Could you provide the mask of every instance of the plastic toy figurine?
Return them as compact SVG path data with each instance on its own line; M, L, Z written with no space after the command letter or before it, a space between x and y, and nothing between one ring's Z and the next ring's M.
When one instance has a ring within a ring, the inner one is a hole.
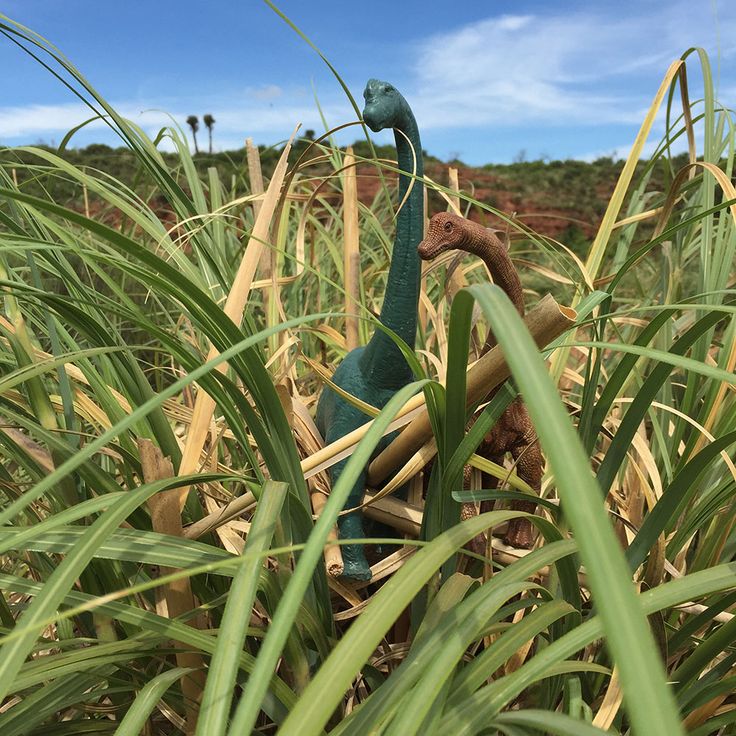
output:
M447 250L460 250L475 254L484 261L495 283L504 290L522 317L525 312L521 282L504 245L492 231L476 223L451 213L438 213L431 218L427 235L418 248L419 256L425 260L431 260ZM541 488L543 460L534 428L521 398L517 397L507 408L485 437L478 449L478 454L498 464L502 464L504 455L510 452L516 464L519 477L538 493ZM528 548L532 545L534 537L531 523L528 519L523 518L510 521L504 541L513 547ZM535 502L515 501L511 505L512 509L532 513L536 507ZM487 352L496 344L494 336L490 332L481 353Z
M408 197L404 202L413 172L418 178L423 176L422 148L415 118L406 100L391 84L371 79L365 89L364 121L373 131L394 128L399 170L399 200L403 205L398 215L389 274L380 321L394 332L413 350L415 344L421 269L417 248L423 236L423 184L416 178ZM397 391L412 380L412 371L393 339L377 328L368 344L347 354L334 373L333 382L348 393L377 408L382 408ZM327 443L331 443L368 421L369 417L327 386L321 394L317 408L316 424ZM369 580L371 573L361 544L342 546L344 577L358 580ZM341 539L364 537L362 518L358 512L340 517L338 524ZM365 482L365 470L358 478L349 495L347 508L361 504ZM335 464L330 470L332 485L338 480L347 460ZM384 438L377 452L387 444L390 438Z

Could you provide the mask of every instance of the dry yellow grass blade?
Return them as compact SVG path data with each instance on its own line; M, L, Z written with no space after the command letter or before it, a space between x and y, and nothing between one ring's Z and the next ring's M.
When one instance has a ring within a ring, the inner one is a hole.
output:
M296 270L294 276L281 278L278 283L288 283L292 282L300 276L303 271L305 262L305 254L306 228L310 213L313 205L320 195L323 189L336 177L343 177L343 181L349 170L353 172L353 176L355 176L354 171L357 164L354 157L348 162L347 156L345 159L345 165L330 176L325 176L306 199L306 203L301 213L297 227L296 240ZM358 278L360 278L360 270L358 266Z
M711 718L724 702L731 694L731 692L725 692L699 707L690 712L687 717L683 720L683 724L689 731L701 725ZM723 679L732 678L736 673L736 667L732 667L728 672L724 674Z
M612 724L619 710L623 700L623 693L621 689L618 674L618 669L614 667L605 696L593 720L592 725L604 731L608 730Z
M305 355L301 355L302 359L309 365L326 385L347 401L357 407L368 416L375 417L379 415L379 409L365 402L346 391L336 384L331 380L332 376L331 372L320 363L311 359Z
M323 342L327 341L328 346L330 343L339 350L345 350L347 349L344 337L334 328L327 324L319 324L321 325L303 327L301 331L311 332L318 336Z
M48 473L52 473L55 468L51 453L44 447L23 432L13 427L0 425L0 431L7 436L16 444L20 447L44 470Z
M425 330L430 321L434 328L432 331L432 339L428 340L428 348L434 342L436 342L436 349L439 356L439 363L441 368L438 372L438 380L444 381L447 362L447 336L443 317L434 306L424 290L420 294L420 304L423 308L425 316Z
M257 220L263 205L262 199L265 190L258 147L253 144L252 138L246 138L246 157L251 194L260 197L253 202L254 224ZM263 248L260 259L259 269L264 282L269 283L272 278L273 251L269 248ZM268 320L271 313L272 292L267 288L263 296L263 308Z
M286 251L289 237L290 213L293 205L288 199L282 202L277 217L277 235L274 248L269 249L272 258L271 287L268 293L270 297L269 311L267 313L267 327L273 327L279 322L286 322L288 318L285 311L282 299L282 292L278 285L280 254ZM271 355L281 346L295 340L290 329L283 329L268 338ZM290 356L285 353L281 359L281 374L277 380L281 380L288 376L293 381L298 380L294 364L296 357L296 351ZM304 270L304 250L296 252L298 278Z
M627 538L626 543L628 546L634 535L633 530L640 528L644 518L645 500L645 493L652 492L650 488L644 488L646 481L643 470L635 462L629 462L626 467L623 475L622 488L626 503L626 512L633 528L627 527L626 532ZM635 432L646 439L646 424L642 421Z
M449 189L453 192L448 197L450 206L449 209L454 213L460 216L461 215L459 191L459 182L458 169L455 167L448 167L448 177Z
M435 370L435 374L440 381L444 381L445 367L438 356L427 350L420 349L416 351L417 355L426 359L428 365L432 365Z
M401 468L381 490L376 493L368 493L361 504L353 509L344 510L341 514L362 510L393 493L421 472L437 453L436 442L433 438L408 460L406 464Z
M513 261L516 265L520 265L527 269L537 273L552 281L566 285L573 285L574 282L569 278L560 274L553 270L532 261L520 258L514 258Z
M75 415L80 418L86 423L91 425L97 429L103 431L109 429L112 425L106 412L93 401L76 386L72 386L74 396L72 405ZM62 415L64 408L61 396L54 394L50 394L49 399L56 413ZM19 392L18 398L22 404L24 397ZM11 395L12 391L7 394Z
M448 206L448 210L460 215L462 214L460 210L459 199L458 195L448 194L430 177L425 174L423 180L426 184L430 185L435 193L445 200ZM458 191L458 187L453 187L451 183L450 188Z
M276 351L271 354L266 363L266 369L270 368L287 356L286 355L291 347L297 346L299 343L299 339L293 336L288 336L283 343L278 347Z
M410 546L403 546L398 550L382 560L371 566L371 570L372 576L370 581L363 581L357 582L352 586L356 590L360 590L393 574L404 565L417 550L417 548Z
M327 581L329 588L347 602L351 607L354 606L359 605L362 600L360 594L356 591L351 583L344 580L333 578L328 576Z
M707 162L692 162L682 167L671 184L656 227L653 237L660 235L664 230L674 207L679 198L679 192L686 179L690 178L696 168L701 168L712 175L721 188L725 199L732 200L736 199L736 189L727 175L717 165ZM728 206L735 224L736 224L736 203L732 203Z
M256 503L256 499L254 494L250 492L246 492L229 503L213 511L206 516L194 523L190 525L183 530L183 537L190 539L196 539L213 530L237 518L246 511L255 507Z
M638 213L619 220L613 225L612 229L617 229L632 224L656 217L662 212L663 207L659 207Z
M246 153L251 193L257 195L262 195L265 191L259 152L257 147L253 143L252 138L246 138ZM255 217L257 220L262 204L261 198L254 200L253 207Z
M642 154L644 146L649 136L662 103L668 91L679 75L681 82L684 78L685 62L679 59L673 62L668 69L636 137L630 153L622 170L585 264L587 273L591 279L595 279L615 224L634 174L636 166ZM682 103L688 120L689 104L685 99Z
M534 639L530 638L511 656L503 666L504 674L507 676L518 670L522 666L528 655L534 643ZM521 622L527 612L524 608L515 613L512 620L512 625ZM520 599L529 598L528 592L521 593Z
M205 675L204 661L199 653L187 650L188 646L180 644L184 648L176 652L177 667L192 668L192 673L182 679L182 692L184 696L186 719L186 735L195 733L199 704L204 689ZM183 536L177 488L156 494L148 500L153 531L177 537ZM169 583L157 589L163 597L157 601L157 612L161 615L174 619L191 612L196 607L188 576ZM145 483L149 483L174 476L173 467L169 458L164 458L161 450L148 439L138 438L138 446ZM161 573L165 575L175 572L173 568L162 568ZM190 625L196 627L197 622L196 618L188 620Z
M522 479L518 475L514 467L510 469L489 460L473 453L468 460L468 465L496 478L503 482L501 485L507 485L512 488L530 494L535 494L535 491Z
M669 89L679 74L683 93L683 103L686 125L692 129L692 123L689 116L689 103L686 98L685 69L685 62L679 59L671 64L666 73L635 139L634 143L617 182L588 255L583 272L588 283L595 282L621 208L635 172L636 166L642 154L644 146L649 136L662 103ZM551 373L555 381L559 381L569 355L569 347L563 346L552 359ZM578 304L583 295L578 295L573 302L573 308ZM694 149L690 154L694 159Z
M353 148L349 146L344 157L343 194L344 274L346 326L345 332L347 349L351 350L359 346L359 331L360 271L359 230L357 181Z
M700 434L700 439L702 443L715 441L715 437L709 432L707 428L696 421L691 417L674 408L655 401L650 405L653 407L674 415L686 422L696 429ZM728 468L735 482L736 480L736 466L727 452L725 450L720 452L721 457ZM620 398L614 403L629 403L633 402L633 398ZM654 464L653 458L650 463ZM661 485L660 487L660 496L661 494Z
M243 311L247 302L256 268L261 259L264 245L268 238L272 218L279 199L286 170L293 135L284 148L270 183L224 308L224 312L237 324L241 323ZM187 475L196 471L215 408L215 401L200 388L197 394L193 416L186 442L179 471L179 475ZM178 490L179 506L182 510L189 490L189 486ZM209 350L207 360L211 360L219 353L214 347ZM224 373L227 369L227 365L223 363L217 369Z

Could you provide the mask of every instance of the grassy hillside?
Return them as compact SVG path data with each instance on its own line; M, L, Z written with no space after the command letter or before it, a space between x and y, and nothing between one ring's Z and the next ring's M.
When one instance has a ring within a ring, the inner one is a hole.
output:
M530 161L505 165L489 164L482 167L470 167L459 161L443 162L425 153L426 174L436 181L447 186L447 170L450 165L458 169L460 190L489 206L519 220L527 227L543 236L559 239L582 256L594 236L624 162L603 158L590 163L572 160ZM134 153L125 147L112 148L102 144L93 144L81 149L65 149L60 155L73 166L92 172L101 172L129 186L145 198L156 197L156 186L140 165ZM205 178L209 168L215 169L219 180L232 192L248 190L245 149L212 154L202 153L192 157L193 165L201 177ZM81 209L84 205L84 192L80 184L68 179L48 179L34 171L38 179L35 185L27 181L33 175L26 166L33 157L22 151L9 149L2 154L7 162L16 161L26 191L38 194L44 186L52 187L56 200ZM658 160L649 185L649 191L662 191L688 158L683 154L669 161ZM369 205L377 190L375 168L364 167L360 169L359 199ZM261 146L259 150L264 174L269 177L283 149ZM292 163L298 160L308 147L309 139L301 139L296 142L290 157ZM369 158L373 155L365 141L357 141L353 146L356 156ZM163 161L174 171L181 168L178 154L162 153ZM376 148L376 156L389 159L395 155L392 145ZM430 192L431 211L443 208L441 198ZM501 226L500 219L490 216L486 218L488 226ZM88 205L95 208L101 201L88 195ZM325 175L327 166L315 167L315 173ZM638 175L646 169L647 161L638 165Z

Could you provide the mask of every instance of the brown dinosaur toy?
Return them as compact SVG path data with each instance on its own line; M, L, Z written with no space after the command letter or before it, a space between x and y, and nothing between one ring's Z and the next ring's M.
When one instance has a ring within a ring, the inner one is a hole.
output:
M493 232L476 223L451 213L438 213L431 218L425 239L418 246L419 255L424 260L432 260L442 253L451 250L462 250L479 256L485 263L495 283L505 291L522 317L525 312L521 282L504 245ZM541 487L543 461L537 438L527 411L521 398L517 397L506 409L497 422L486 435L478 449L478 454L498 464L502 464L504 455L510 451L516 465L519 477L538 493ZM504 541L512 547L531 548L534 538L531 522L524 517L510 522ZM535 502L515 501L510 506L515 510L533 513L536 507ZM481 354L491 349L497 342L490 331ZM463 518L467 518L470 504L463 509ZM488 502L482 502L482 511L489 506ZM489 395L489 399L497 392L495 388ZM497 481L494 477L491 482L494 488Z

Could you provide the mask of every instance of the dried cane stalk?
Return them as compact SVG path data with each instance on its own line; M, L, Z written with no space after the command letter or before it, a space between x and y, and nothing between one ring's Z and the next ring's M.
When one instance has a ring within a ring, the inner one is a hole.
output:
M291 138L284 149L274 172L230 292L223 311L234 323L239 325L251 289L256 268L261 260L265 242L268 238L271 222L279 197L286 172L288 155L291 149ZM215 408L215 402L201 387L197 394L193 415L178 475L187 475L196 471L201 453ZM180 510L182 510L190 487L182 487L178 492ZM218 353L217 348L211 347L207 359L211 361ZM223 373L227 370L227 364L222 363L215 369Z
M353 150L349 145L344 158L343 189L344 280L345 289L346 341L348 352L359 346L359 332L358 305L360 301L360 265L357 180Z
M182 679L186 725L185 732L188 736L195 732L200 702L204 688L205 678L204 661L199 653L186 651L187 645L178 644L185 649L177 649L176 654L177 667L192 668L191 672ZM153 495L148 501L153 529L156 532L178 537L183 536L179 503L179 489L174 489ZM165 585L157 598L157 614L173 619L193 611L195 604L189 578L181 578ZM138 445L144 480L148 483L175 476L170 458L164 458L161 450L148 439L138 438ZM161 568L161 574L165 575L174 572L173 568ZM196 619L190 619L189 624L196 628L197 623Z
M335 544L327 544L324 549L324 556L325 564L328 575L336 578L343 574L344 565L340 547ZM319 518L327 501L327 496L320 492L315 492L311 494L311 501L314 514ZM338 533L336 525L330 532L328 536L328 542L335 542L338 538Z

